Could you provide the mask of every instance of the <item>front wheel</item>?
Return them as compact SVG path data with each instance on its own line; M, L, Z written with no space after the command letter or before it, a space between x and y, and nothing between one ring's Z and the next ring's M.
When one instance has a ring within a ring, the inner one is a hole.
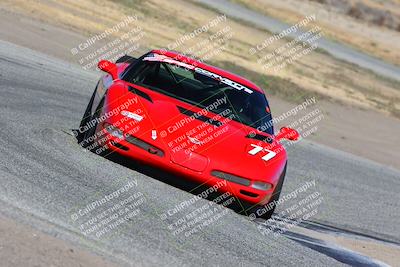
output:
M88 104L80 123L79 134L77 135L78 143L82 146L86 148L90 147L94 142L94 136L95 136L98 123L98 119L100 116L104 103L105 99L104 95L100 101L93 115L91 113L94 103L94 99L96 95L97 91L97 85ZM82 128L85 131L81 132Z
M93 150L91 149L90 148L92 144L93 144L95 139L95 135L97 134L98 119L100 116L104 103L104 97L103 97L98 106L93 116L90 116L88 120L90 123L90 128L85 131L82 143L83 146L89 148L89 150Z
M250 214L254 214L256 216L255 217L252 215L253 218L262 218L267 220L271 218L274 212L276 207L276 203L278 202L282 188L285 177L287 165L287 163L286 163L278 183L273 192L273 194L271 198L267 204L260 206L259 205L252 207L249 211Z
M79 144L80 144L85 147L86 147L85 141L87 136L87 130L86 130L82 132L81 131L87 124L91 119L92 118L91 113L92 108L93 104L97 89L97 85L96 88L93 93L87 106L84 113L80 123L79 128L76 135Z

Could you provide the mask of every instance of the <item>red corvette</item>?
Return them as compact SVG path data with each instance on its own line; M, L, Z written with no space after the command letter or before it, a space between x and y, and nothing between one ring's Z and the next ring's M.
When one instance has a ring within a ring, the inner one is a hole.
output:
M99 62L98 68L108 73L100 79L91 98L80 125L78 133L78 139L82 145L98 153L109 151L143 162L210 186L217 186L219 192L229 192L241 201L250 203L258 216L266 218L271 216L280 193L285 175L287 160L286 151L280 143L281 139L297 140L299 136L295 130L284 127L276 136L274 133L271 114L266 96L258 86L241 77L174 52L154 50L137 59L125 55L115 63L103 60Z

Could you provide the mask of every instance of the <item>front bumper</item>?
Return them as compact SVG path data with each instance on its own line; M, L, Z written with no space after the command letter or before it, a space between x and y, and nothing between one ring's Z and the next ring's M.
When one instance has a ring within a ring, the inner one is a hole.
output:
M252 204L265 205L270 199L274 190L276 183L268 190L261 190L245 185L222 179L212 175L212 171L218 170L217 166L213 166L213 162L208 162L204 165L204 157L198 154L201 157L194 157L191 162L183 163L176 159L176 155L172 155L169 151L155 146L145 141L135 137L125 138L122 140L112 135L103 129L103 138L97 141L99 145L109 150L117 153L123 156L173 173L201 184L206 185L211 187L218 186L218 192L223 193L228 192L238 199ZM193 164L194 168L189 165L196 161L201 162L204 167L198 168L199 164Z

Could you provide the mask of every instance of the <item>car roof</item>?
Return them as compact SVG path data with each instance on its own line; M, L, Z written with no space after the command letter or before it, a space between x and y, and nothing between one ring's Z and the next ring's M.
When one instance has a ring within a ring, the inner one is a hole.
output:
M164 50L153 50L150 52L166 56L178 61L201 68L205 70L209 71L231 80L249 88L255 90L264 94L263 90L257 86L257 85L250 81L240 76L219 68L214 66L209 65L201 62L194 59L181 54L177 52Z

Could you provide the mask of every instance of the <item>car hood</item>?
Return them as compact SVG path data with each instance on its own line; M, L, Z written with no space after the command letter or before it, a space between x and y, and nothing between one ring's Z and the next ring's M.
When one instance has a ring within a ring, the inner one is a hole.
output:
M126 110L132 113L138 113L143 119L133 124L130 128L136 127L135 136L158 147L166 152L166 156L170 156L171 162L193 170L199 172L209 169L220 170L234 174L259 180L267 176L267 172L281 168L286 161L286 153L282 146L272 138L270 143L260 140L261 133L255 134L255 129L208 111L208 112L184 102L137 85L130 85L128 91L119 101L123 101L130 97L138 98L135 104L129 106ZM272 176L276 176L275 172Z

